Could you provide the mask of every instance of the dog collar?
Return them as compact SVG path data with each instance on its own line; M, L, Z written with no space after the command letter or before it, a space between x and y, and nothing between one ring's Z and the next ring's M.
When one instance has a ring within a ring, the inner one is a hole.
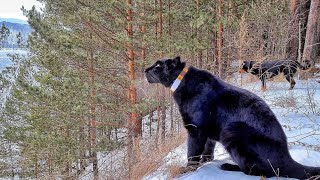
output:
M185 67L178 76L172 85L170 89L173 93L176 89L177 89L185 75L188 71L188 69L189 68Z

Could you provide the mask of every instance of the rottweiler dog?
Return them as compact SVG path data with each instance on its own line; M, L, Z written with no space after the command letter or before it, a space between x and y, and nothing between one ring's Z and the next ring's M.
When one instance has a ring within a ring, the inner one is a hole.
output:
M285 60L265 60L261 62L251 61L243 61L241 65L240 66L240 73L246 73L244 72L250 73L257 76L262 82L262 91L266 91L266 80L270 79L280 74L281 73L283 73L286 79L290 84L290 90L293 89L296 83L293 78L293 77L297 71L298 68L302 70L309 70L311 66L310 62L309 60L305 60L303 64L305 65L302 65L297 61L287 59Z
M187 167L198 167L200 163L210 160L214 158L213 152L217 141L222 144L236 164L222 164L220 169L232 171L241 171L249 175L253 175L270 177L275 176L287 177L303 179L320 174L320 167L313 167L305 166L294 161L290 155L287 144L287 138L282 128L275 115L268 106L261 98L247 90L228 84L205 70L201 70L194 67L187 67L186 63L180 60L180 56L172 59L168 58L159 60L145 70L146 77L149 83L159 83L171 89L174 99L178 106L184 125L188 132L188 151L187 155L188 159ZM275 174L274 169L277 170L279 174Z

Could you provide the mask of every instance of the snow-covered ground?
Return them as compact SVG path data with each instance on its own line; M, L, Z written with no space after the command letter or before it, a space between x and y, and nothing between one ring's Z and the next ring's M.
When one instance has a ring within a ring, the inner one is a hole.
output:
M258 81L254 83L246 84L243 88L247 89L257 94L265 100L272 109L275 114L282 125L288 139L290 151L290 153L295 160L302 164L312 166L320 166L320 84L313 80L305 81L300 81L296 80L297 84L294 90L288 90L290 84L286 82L267 82L268 91L264 92L260 92L261 82ZM232 162L230 157L223 148L221 144L217 144L215 151L215 161L207 163L197 169L196 171L183 174L174 178L178 180L214 180L212 179L235 180L260 179L260 177L246 175L241 172L230 172L219 169L220 165L226 162ZM169 168L172 166L185 166L187 162L187 151L186 142L168 154L163 160L163 165L154 172L144 177L144 180L165 180L170 178ZM273 177L268 179L287 179Z

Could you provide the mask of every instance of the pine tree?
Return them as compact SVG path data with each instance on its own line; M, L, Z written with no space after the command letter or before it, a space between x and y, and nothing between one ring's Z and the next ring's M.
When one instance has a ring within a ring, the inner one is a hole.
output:
M3 22L0 30L0 46L1 44L0 48L3 48L5 45L7 41L9 36L10 36L10 30L6 27L4 23Z
M223 77L223 68L222 51L222 4L223 6L222 0L219 0L218 3L218 12L219 16L218 31L218 40L217 44L218 50L218 66L219 64L218 69L219 75L222 79Z
M23 43L23 38L21 32L17 32L19 33L16 35L17 44L19 48L22 48L24 46Z

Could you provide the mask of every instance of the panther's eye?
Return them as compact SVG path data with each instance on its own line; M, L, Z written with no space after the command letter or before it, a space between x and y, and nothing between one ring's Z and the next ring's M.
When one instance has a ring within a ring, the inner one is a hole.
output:
M158 64L154 67L156 68L160 68L161 66L162 65Z

